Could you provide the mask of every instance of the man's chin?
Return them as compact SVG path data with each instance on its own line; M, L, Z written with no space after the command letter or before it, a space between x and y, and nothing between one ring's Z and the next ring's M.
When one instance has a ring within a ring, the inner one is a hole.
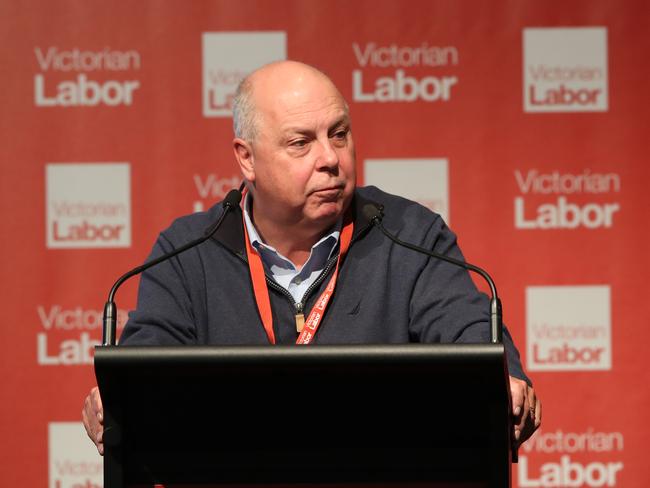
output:
M318 225L323 227L323 230L332 225L344 214L352 199L352 195L342 189L336 191L331 198L325 198L321 192L312 195L308 202L308 206L305 208L306 212L305 214L307 218Z
M344 206L342 201L335 201L331 202L321 202L310 214L308 219L322 226L329 226L334 224L339 217L341 217L344 211Z

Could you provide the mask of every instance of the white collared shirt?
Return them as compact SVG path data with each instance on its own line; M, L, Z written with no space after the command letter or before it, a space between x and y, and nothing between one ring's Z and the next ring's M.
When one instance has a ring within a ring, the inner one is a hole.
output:
M296 303L301 303L304 295L310 285L314 283L325 267L329 259L333 255L339 241L342 224L342 219L339 219L330 232L328 233L312 246L310 256L302 267L298 269L295 264L272 247L263 242L250 217L250 206L253 198L247 192L244 203L244 219L249 238L252 246L260 256L266 271L281 286L289 291Z

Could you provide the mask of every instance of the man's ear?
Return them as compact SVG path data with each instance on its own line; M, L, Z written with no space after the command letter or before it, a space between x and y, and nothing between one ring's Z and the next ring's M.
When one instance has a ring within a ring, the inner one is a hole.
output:
M245 179L253 183L255 179L254 158L252 145L248 142L240 138L234 138L233 143L233 149L235 157L240 167L240 169Z

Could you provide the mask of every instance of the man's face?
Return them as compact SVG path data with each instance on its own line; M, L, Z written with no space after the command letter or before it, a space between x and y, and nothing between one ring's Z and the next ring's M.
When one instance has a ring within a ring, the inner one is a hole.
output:
M320 231L332 225L349 205L356 182L355 171L355 156L349 116L344 102L339 93L329 82L316 78L289 89L279 89L275 97L264 97L265 89L254 97L259 116L257 122L258 135L252 145L253 175L246 177L254 183L254 218L262 217L279 224L298 225Z

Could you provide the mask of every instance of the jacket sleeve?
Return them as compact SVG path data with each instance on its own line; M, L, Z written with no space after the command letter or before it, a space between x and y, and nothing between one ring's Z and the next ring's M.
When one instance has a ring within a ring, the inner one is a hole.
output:
M129 319L119 340L120 345L153 345L158 346L195 344L197 336L191 294L186 276L189 259L179 259L186 254L195 251L191 249L180 255L158 264L142 273L139 286L136 310L129 313ZM175 248L163 232L159 237L148 260L154 259L163 254L171 251Z
M410 311L410 334L416 336L419 341L424 342L484 343L490 341L489 310L489 298L477 289L467 270L459 266L431 257L425 263L421 269L411 296ZM457 244L457 237L446 225L440 216L436 216L421 242L422 245L438 253L460 260L465 260ZM508 330L505 327L503 338L506 351L509 374L531 383L522 368L519 353Z

